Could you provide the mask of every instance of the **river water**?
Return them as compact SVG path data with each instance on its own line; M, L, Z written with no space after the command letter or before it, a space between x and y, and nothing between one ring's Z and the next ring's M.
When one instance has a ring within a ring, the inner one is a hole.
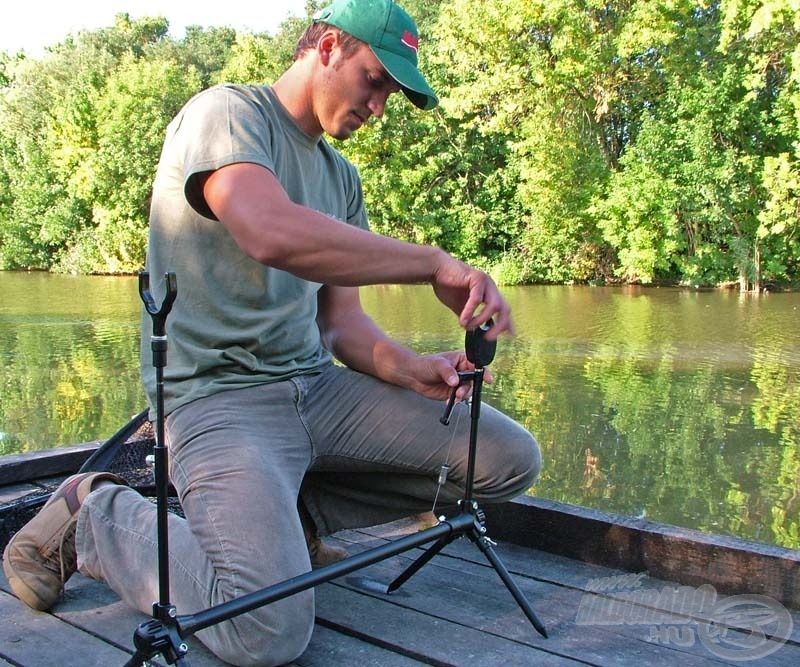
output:
M483 391L485 400L509 413L537 436L544 453L544 468L532 494L564 502L796 548L800 548L800 293L773 293L757 296L727 292L656 288L539 286L505 289L514 309L517 336L500 342L492 370L497 380ZM140 302L135 278L57 276L41 273L0 272L0 455L107 438L146 405L139 382L138 359ZM364 308L394 337L423 352L463 347L463 338L452 315L441 308L427 287L380 286L363 289Z

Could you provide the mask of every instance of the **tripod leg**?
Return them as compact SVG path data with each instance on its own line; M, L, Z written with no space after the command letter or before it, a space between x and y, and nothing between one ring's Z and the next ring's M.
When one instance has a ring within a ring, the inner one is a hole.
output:
M387 587L387 592L391 593L395 591L404 583L408 580L438 553L459 535L451 533L441 538L431 546Z
M544 638L548 638L546 628L538 617L522 591L514 581L508 571L495 552L488 538L480 535L476 531L470 534L470 538L474 541L496 571L518 604L534 627Z

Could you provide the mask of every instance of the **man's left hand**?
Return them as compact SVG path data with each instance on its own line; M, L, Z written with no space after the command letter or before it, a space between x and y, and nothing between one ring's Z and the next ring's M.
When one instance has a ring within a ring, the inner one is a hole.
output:
M425 355L420 355L413 367L409 369L408 387L429 398L445 401L450 397L453 388L458 386L460 382L458 372L463 371L471 371L475 369L474 365L468 361L465 353L460 351L451 351ZM462 401L470 396L472 388L472 383L465 383L458 387L456 397L458 401ZM491 372L486 368L483 381L491 383L493 379Z

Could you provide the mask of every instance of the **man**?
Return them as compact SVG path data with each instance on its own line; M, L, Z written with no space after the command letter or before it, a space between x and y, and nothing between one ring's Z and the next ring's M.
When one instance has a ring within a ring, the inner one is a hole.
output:
M330 563L345 555L318 539L341 529L377 524L430 509L442 465L448 462L451 472L438 497L450 506L461 497L466 472L468 424L464 419L456 434L437 425L442 403L459 381L458 371L472 368L461 351L422 356L389 339L362 310L357 286L378 283L430 283L440 301L456 313L461 327L473 328L494 318L490 339L511 330L510 308L490 278L436 248L405 243L369 232L357 170L321 138L324 133L344 140L373 116L381 117L389 94L401 91L418 107L432 109L438 100L417 68L418 30L409 16L390 0L338 0L318 14L299 44L294 64L271 86L222 86L193 98L170 124L153 190L148 266L153 279L175 271L179 292L169 320L170 350L165 399L172 478L187 518L170 517L172 599L180 613L193 613L310 570L310 565ZM9 543L4 562L13 590L32 607L49 608L76 566L86 575L106 582L127 602L148 614L157 595L156 518L153 505L102 473L69 479L44 510ZM293 660L306 648L314 625L314 592L307 591L197 633L215 654L234 665L277 665ZM537 475L541 458L534 438L511 419L488 407L484 408L474 494L479 501L502 501L524 492ZM156 398L148 345L150 321L144 315L143 377L152 405Z

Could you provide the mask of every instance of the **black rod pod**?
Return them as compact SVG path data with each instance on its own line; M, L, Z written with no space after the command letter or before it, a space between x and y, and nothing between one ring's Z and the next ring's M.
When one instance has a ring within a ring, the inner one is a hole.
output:
M547 632L527 599L493 550L494 542L487 536L484 513L473 498L473 489L478 427L484 366L492 361L496 347L496 341L486 341L484 335L494 325L491 321L467 334L465 344L467 357L477 368L473 371L459 371L459 386L470 381L473 385L469 450L464 497L458 502L461 511L451 519L442 518L438 525L349 557L341 561L298 576L190 615L178 616L175 607L168 603L168 568L159 566L161 602L153 605L153 619L139 626L134 639L137 651L125 667L144 667L150 664L147 660L159 653L171 664L187 667L188 663L184 657L188 648L183 638L210 626L263 606L433 541L434 543L398 577L387 586L386 593L392 593L440 551L458 537L466 535L486 557L535 629L546 639ZM156 468L156 484L159 490L159 518L164 529L159 531L159 563L166 563L168 554L166 523L166 474L158 475L158 470L167 471L166 448L157 444L163 442L163 368L156 366L158 394L162 396L159 407L161 430L157 437ZM147 282L140 277L141 292L149 313L165 317L170 307L165 303L165 312L156 311L155 303L146 300ZM453 389L446 417L441 423L447 423L457 389ZM174 291L175 281L167 277L168 291Z

